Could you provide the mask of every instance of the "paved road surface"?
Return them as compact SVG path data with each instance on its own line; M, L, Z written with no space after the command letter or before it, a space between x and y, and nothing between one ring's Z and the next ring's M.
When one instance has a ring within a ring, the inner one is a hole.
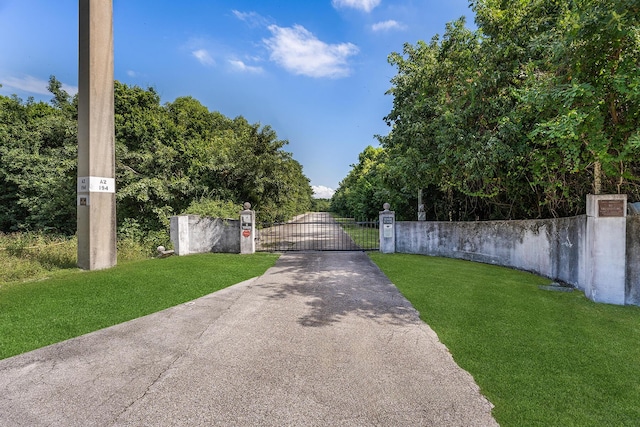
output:
M359 250L359 247L333 218L328 212L314 212L305 214L288 223L272 226L258 231L257 250L284 251L327 250Z
M418 319L417 313L362 252L310 252L285 254L265 275L197 300L149 316L25 354L0 361L0 426L437 426L497 426L491 415L491 405L480 393L472 377L458 367L432 330Z

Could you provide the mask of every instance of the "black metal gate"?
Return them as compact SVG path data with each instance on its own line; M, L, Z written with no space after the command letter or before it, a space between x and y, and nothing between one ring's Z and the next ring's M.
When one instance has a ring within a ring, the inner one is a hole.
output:
M256 250L265 252L298 251L362 251L379 249L379 226L378 221L359 221L349 218L335 218L328 213L321 212L302 215L287 223L279 223L259 224L256 233Z

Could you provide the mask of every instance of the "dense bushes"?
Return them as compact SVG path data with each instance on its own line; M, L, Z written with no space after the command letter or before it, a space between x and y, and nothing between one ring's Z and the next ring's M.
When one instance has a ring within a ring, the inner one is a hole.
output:
M310 208L312 190L300 164L283 148L288 142L277 138L275 131L268 126L248 123L243 117L228 118L218 112L212 112L192 97L183 97L162 106L156 90L130 86L115 82L115 110L117 213L119 233L140 235L167 229L170 216L217 203L225 214L232 207L240 207L244 201L251 202L261 220L268 221L287 219ZM0 232L39 230L69 235L74 233L76 225L77 127L77 101L62 90L59 82L52 76L49 87L53 97L51 103L0 96Z
M360 161L342 183L334 198L335 208L352 210L351 214L378 209L381 197L387 197L397 211L415 218L418 190L423 190L427 218L443 220L505 219L568 216L584 212L585 195L589 193L628 193L631 200L639 200L640 144L640 2L633 0L609 2L598 0L539 0L504 2L473 0L471 4L476 14L477 31L467 29L464 19L447 24L443 37L405 45L402 53L391 53L388 61L398 69L389 92L394 98L392 110L385 119L391 127L390 134L379 137L383 152L373 155L369 147L361 154ZM396 204L390 196L400 198Z

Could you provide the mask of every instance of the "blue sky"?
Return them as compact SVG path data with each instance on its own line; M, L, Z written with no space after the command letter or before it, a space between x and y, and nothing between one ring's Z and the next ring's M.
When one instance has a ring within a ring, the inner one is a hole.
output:
M321 196L331 195L319 190L336 188L366 145L378 145L374 135L390 132L382 119L392 108L392 97L386 94L396 70L386 62L390 52L401 52L404 42L428 41L436 34L442 34L446 23L465 15L469 26L473 24L473 14L467 0L206 0L113 0L114 23L115 79L127 84L155 88L166 103L180 96L193 96L210 109L232 118L242 114L249 122L272 126L279 138L290 141L286 148L303 166L304 173ZM49 76L54 74L71 94L77 91L78 0L0 0L0 94L50 100L46 87Z

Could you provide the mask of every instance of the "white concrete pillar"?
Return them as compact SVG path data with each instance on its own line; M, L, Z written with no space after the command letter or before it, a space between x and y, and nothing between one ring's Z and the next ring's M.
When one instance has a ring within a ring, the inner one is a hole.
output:
M244 210L240 212L240 254L251 254L255 253L255 211L250 210L251 204L247 202L244 205Z
M384 210L379 213L379 229L380 251L382 253L395 253L395 212L389 210L390 206L389 203L385 203L383 207Z
M179 256L188 255L190 254L190 240L189 217L188 215L183 215L179 216L174 216L170 218L170 236L174 249L174 253Z
M78 108L78 196L77 201L78 266L88 271L113 267L116 263L115 149L114 110L114 94L112 0L79 0L79 77Z
M625 305L626 281L626 227L627 195L587 195L587 231L585 253L585 295L593 301L621 305Z

